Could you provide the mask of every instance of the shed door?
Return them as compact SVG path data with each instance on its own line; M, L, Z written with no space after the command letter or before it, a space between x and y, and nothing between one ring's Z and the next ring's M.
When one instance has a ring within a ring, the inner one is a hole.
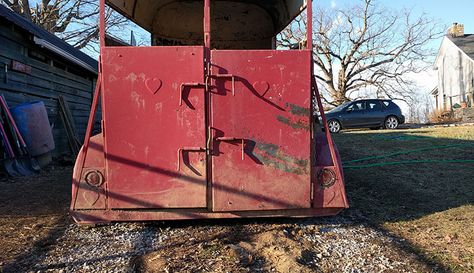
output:
M203 46L187 47L103 47L104 99L105 141L109 208L161 208L206 207L206 153L201 149L205 147L205 117L204 88L197 84L203 83Z
M213 87L211 94L212 172L212 210L219 211L266 210L310 207L310 78L310 51L283 51L261 50L255 51L241 50L216 50L211 52Z

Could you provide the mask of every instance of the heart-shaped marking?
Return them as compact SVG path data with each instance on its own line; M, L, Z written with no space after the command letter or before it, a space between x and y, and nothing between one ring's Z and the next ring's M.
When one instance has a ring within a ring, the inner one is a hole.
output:
M268 82L266 81L257 81L252 84L253 88L263 97L267 92L270 88L270 86Z
M162 81L159 79L155 77L153 78L147 78L145 81L145 85L149 92L153 93L151 94L156 94L156 93L162 86Z
M98 200L99 200L100 194L101 193L91 190L85 190L83 193L83 197L86 202L91 206L95 205Z

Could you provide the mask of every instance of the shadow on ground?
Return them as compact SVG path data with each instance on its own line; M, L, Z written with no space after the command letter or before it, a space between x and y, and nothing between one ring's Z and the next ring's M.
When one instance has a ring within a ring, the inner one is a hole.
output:
M389 234L404 243L398 245L400 251L415 255L417 260L433 271L440 272L448 272L452 269L429 255L418 246L387 229L385 224L416 220L425 216L474 203L474 163L418 162L433 160L474 160L474 137L447 133L437 134L434 129L383 131L352 131L339 134L334 136L346 166L366 166L362 168L345 168L346 190L352 207L337 217L306 219L247 219L156 222L148 224L158 229L167 228L172 230L196 228L204 232L215 227L222 227L222 233L216 235L214 239L226 244L235 244L239 242L252 240L262 230L254 229L255 225L270 226L281 225L280 231L289 225L322 225L332 221L340 221L341 225L368 224L380 231ZM25 180L13 180L3 179L0 183L2 198L0 202L1 229L0 234L0 242L5 251L0 256L2 262L3 272L15 272L30 268L42 261L52 245L63 234L66 227L71 222L67 214L70 195L71 167L50 170L37 177ZM164 247L187 248L191 253L194 244L188 243L187 237ZM397 161L401 164L370 166L366 165ZM141 238L141 244L150 244L147 238ZM257 256L258 263L265 264L264 258ZM359 159L376 156L367 160ZM415 160L419 163L408 163ZM207 251L213 250L211 245Z
M421 260L430 265L438 271L451 271L462 272L474 270L474 254L470 249L473 242L472 237L469 233L473 232L472 226L474 198L474 127L451 127L449 128L428 128L412 130L380 131L351 131L333 136L340 150L345 172L346 188L351 208L342 215L355 215L379 230L386 231L406 242L402 245L410 252L417 253Z
M461 162L474 159L474 128L465 134L470 134L472 140L450 138L447 131L448 136L436 137L436 131L429 129L404 131L406 130L373 132L367 131L353 131L335 135L335 141L340 151L344 166L368 166L361 168L344 168L346 187L351 207L358 210L372 222L402 221L416 219L423 216L474 203L474 162ZM378 165L389 162L398 162L401 164L389 165ZM367 157L377 157L370 160L356 161ZM464 127L458 130L466 130Z
M72 168L68 166L50 166L39 174L31 177L14 178L4 177L0 178L0 243L2 250L0 254L0 272L22 272L27 271L43 260L46 254L53 246L58 238L63 235L67 226L71 221L67 213L70 196Z

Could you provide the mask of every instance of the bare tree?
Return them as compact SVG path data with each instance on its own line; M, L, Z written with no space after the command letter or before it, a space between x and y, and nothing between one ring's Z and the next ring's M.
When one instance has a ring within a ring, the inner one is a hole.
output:
M408 104L408 108L406 114L406 118L407 122L412 123L429 123L431 114L435 110L436 110L433 104L433 99L431 95L427 93L419 93L415 95L415 99L416 103Z
M28 14L33 22L50 32L55 34L78 49L88 48L93 50L97 50L98 38L99 31L98 24L98 17L99 13L97 0L39 0L34 2L33 8L27 8L31 12L26 13L24 9L12 8L16 11L22 14ZM113 32L118 32L123 31L127 24L127 19L112 11L112 9L106 9L106 31ZM18 1L28 4L28 0L14 0L17 2L12 5L18 5Z
M337 105L364 95L369 91L379 97L386 97L394 99L411 100L417 86L413 79L415 74L428 69L432 64L432 59L435 55L435 50L429 47L429 43L433 40L440 37L444 28L424 14L415 18L409 10L398 11L386 9L377 5L375 0L360 0L353 6L336 9L330 9L318 8L314 14L313 22L314 55L316 76L319 82L323 84L325 102L332 105ZM278 46L292 48L304 39L305 21L302 16L278 35Z
M11 2L7 1L7 4L10 4L10 7L16 12L23 16L28 20L31 20L31 18L29 2L28 0L14 0Z

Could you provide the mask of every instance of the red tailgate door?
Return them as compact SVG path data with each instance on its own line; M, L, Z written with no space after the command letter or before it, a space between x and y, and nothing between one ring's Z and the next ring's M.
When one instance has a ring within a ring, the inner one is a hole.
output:
M210 110L212 145L212 210L220 211L266 210L296 208L309 208L311 203L310 187L310 103L310 51L238 50L215 50L211 52L212 72L212 81Z
M104 101L103 105L106 160L106 170L109 208L169 208L206 207L206 155L203 149L206 143L204 89L200 86L193 86L204 82L203 59L203 46L185 46L181 47L103 47Z

